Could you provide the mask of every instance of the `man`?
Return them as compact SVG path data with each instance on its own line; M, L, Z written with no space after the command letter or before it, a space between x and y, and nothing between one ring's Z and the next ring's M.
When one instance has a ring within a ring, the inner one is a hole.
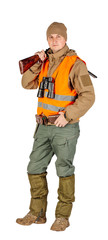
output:
M79 134L79 118L83 116L89 109L93 105L95 98L93 86L87 70L85 62L78 57L75 51L69 49L66 43L67 39L67 29L63 23L54 22L47 28L47 37L49 48L46 54L43 50L37 53L42 61L39 61L23 74L22 81L22 86L27 89L36 89L39 84L37 116L38 127L34 136L34 142L32 151L30 155L30 161L27 168L31 189L31 195L30 212L23 218L17 219L16 222L23 225L29 225L35 222L39 224L46 222L47 196L48 190L46 177L47 173L47 167L50 162L53 155L57 155L56 166L57 176L59 177L58 200L55 214L56 218L50 230L63 231L69 226L69 218L75 198L74 194L75 190L75 168L73 164L77 141Z

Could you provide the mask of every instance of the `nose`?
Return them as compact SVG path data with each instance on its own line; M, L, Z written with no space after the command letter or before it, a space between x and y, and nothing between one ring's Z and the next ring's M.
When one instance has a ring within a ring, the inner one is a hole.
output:
M55 37L53 40L53 44L56 45L57 43L57 39Z

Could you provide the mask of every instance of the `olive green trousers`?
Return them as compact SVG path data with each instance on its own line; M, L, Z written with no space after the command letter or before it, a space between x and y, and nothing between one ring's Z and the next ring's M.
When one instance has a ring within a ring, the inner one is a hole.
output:
M77 140L79 136L79 123L72 124L68 124L62 128L54 126L56 125L50 126L40 125L34 137L34 142L32 151L30 155L30 161L27 168L28 174L29 179L31 187L31 197L30 210L33 214L37 216L43 208L43 215L44 217L46 212L47 206L47 199L48 189L46 176L47 172L47 168L50 162L53 155L55 154L57 157L55 164L56 166L57 175L59 176L58 201L56 208L56 212L55 213L56 217L63 217L67 218L70 216L72 208L72 202L76 201L74 196L75 190L75 177L74 173L75 169L73 162L74 157L76 148Z
M34 142L32 151L30 155L30 162L29 162L27 170L29 174L40 174L46 172L47 172L47 168L54 154L57 156L56 163L55 161L57 175L60 177L65 177L70 176L75 173L74 172L75 168L73 164L74 155L75 155L77 141L79 134L79 124L78 122L73 124L68 124L64 127L57 127L54 125L49 126L43 125L39 125L38 129L34 137Z

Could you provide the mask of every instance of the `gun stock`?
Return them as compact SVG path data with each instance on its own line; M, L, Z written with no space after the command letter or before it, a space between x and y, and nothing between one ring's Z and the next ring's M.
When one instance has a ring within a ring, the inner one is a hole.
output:
M40 60L39 56L37 55L33 55L33 56L20 60L19 63L20 73L22 74L26 71L32 66L39 60Z

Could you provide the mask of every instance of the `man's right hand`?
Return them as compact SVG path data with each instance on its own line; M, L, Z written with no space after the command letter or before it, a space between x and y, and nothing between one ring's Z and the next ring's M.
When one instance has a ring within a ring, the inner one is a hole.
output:
M36 54L34 55L38 55L42 62L43 61L44 61L46 57L46 55L43 49L42 51L34 53Z

